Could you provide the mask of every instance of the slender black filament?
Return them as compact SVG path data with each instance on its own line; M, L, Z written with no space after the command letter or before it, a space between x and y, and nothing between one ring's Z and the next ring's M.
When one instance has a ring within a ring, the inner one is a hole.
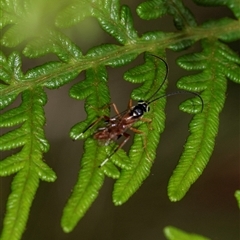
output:
M168 75L169 69L167 62L162 58L158 56L151 54L150 55L155 57L159 59L164 63L166 68L166 72L163 82L161 84L152 96L146 101L148 105L157 100L161 98L167 97L179 94L191 94L197 96L201 100L202 106L201 112L203 111L204 103L202 97L201 98L200 94L194 92L186 91L178 91L171 93L160 96L152 100L151 100L158 92L162 87L164 84L166 80Z

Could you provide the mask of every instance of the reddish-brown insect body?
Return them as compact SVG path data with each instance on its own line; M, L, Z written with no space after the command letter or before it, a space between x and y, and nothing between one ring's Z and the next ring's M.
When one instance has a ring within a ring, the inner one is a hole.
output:
M126 113L123 116L117 112L117 116L113 118L109 118L105 116L104 116L106 123L107 123L105 127L99 128L97 132L94 134L94 138L100 140L106 141L107 143L112 140L116 140L123 135L124 132L131 127L134 123L140 119L147 110L141 103L137 103L139 104L137 106L130 106ZM113 103L115 109L117 108L116 107ZM130 102L129 106L130 105L131 105L131 100Z
M112 104L117 114L116 117L110 118L106 116L101 117L105 119L106 125L105 127L102 127L97 130L93 137L98 140L105 143L105 145L108 145L111 141L115 141L119 139L122 135L126 138L100 166L103 166L110 157L129 140L130 136L126 131L129 129L135 132L140 133L142 132L132 127L133 124L142 118L143 114L148 111L148 104L143 101L139 101L137 105L136 106L132 106L132 101L130 100L128 109L122 116L119 112L115 104Z
M161 98L184 93L193 94L199 97L202 103L202 110L203 108L203 101L200 95L196 93L192 92L184 91L179 91L167 94L168 95L159 96L153 100L153 98L159 91L165 82L168 74L168 66L166 62L161 58L157 56L153 55L151 56L155 57L159 59L165 63L166 69L166 73L164 79L162 83L151 97L146 101L140 100L136 106L132 106L132 101L130 100L128 105L128 109L123 113L119 113L118 109L114 103L111 104L113 107L117 115L111 118L107 116L103 116L99 118L88 127L84 132L91 128L101 121L105 121L105 126L98 128L93 137L93 138L102 142L107 146L111 141L115 141L123 136L125 137L124 141L118 145L108 157L101 163L99 167L102 167L111 157L115 153L129 140L130 136L126 131L129 129L136 133L143 134L140 130L132 127L133 124L141 119L143 119L143 115L150 110L149 105L154 102ZM147 119L144 120L147 121Z

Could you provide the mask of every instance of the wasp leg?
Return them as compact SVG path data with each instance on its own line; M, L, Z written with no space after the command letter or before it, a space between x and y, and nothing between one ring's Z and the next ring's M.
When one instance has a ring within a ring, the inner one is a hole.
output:
M132 107L132 99L130 99L128 105L128 109L131 109Z
M106 105L101 109L104 109L108 107L112 106L114 110L118 116L122 116L121 115L115 103L111 103Z
M85 132L93 127L97 124L102 120L104 119L107 123L108 121L109 123L110 119L109 117L104 115L105 116L102 116L97 119L92 123L81 133L73 140L76 140L82 136Z
M152 119L148 118L141 118L142 123L143 122L150 123L152 122Z
M152 119L148 118L141 118L141 121L149 124L152 123ZM148 125L150 130L154 130L153 129L152 125Z
M134 132L138 134L146 134L144 132L135 128L131 127L129 129Z
M103 110L112 106L114 109L114 110L118 116L122 116L121 115L115 103L111 103L107 104L102 107L98 109L93 106L89 106L92 108L96 111Z
M139 134L141 134L143 137L144 148L146 148L147 142L146 138L146 134L142 131L132 127L130 127L130 131L131 130L136 133Z
M135 128L130 127L132 128L129 129L138 134L141 134L143 138L143 144L144 144L143 148L145 149L148 161L152 162L148 159L150 159L150 154L149 156L148 152L146 148L147 144L147 140L145 132L142 131ZM151 119L146 119L149 120L151 121Z
M112 105L114 109L114 110L118 116L121 116L121 114L120 114L116 105L117 104L112 103L109 105Z
M116 148L115 149L103 162L99 165L99 169L100 168L114 155L119 149L123 147L130 138L130 135L127 133L123 133L123 135L125 138L125 140Z

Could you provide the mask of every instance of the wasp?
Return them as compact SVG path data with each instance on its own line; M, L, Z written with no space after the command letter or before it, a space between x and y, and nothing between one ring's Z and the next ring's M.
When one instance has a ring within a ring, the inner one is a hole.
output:
M93 138L107 145L112 141L116 141L122 137L126 137L98 167L101 167L121 148L125 145L130 138L130 136L127 132L127 129L139 134L143 134L143 132L133 127L133 124L141 120L148 122L151 119L143 119L144 114L150 111L149 105L154 102L161 98L170 96L178 94L191 94L195 95L200 98L202 105L203 110L203 102L202 97L198 94L194 92L182 91L178 91L167 94L161 96L155 97L164 84L167 78L169 70L168 65L165 60L158 56L150 54L152 56L160 60L164 63L166 68L166 72L162 83L150 98L147 101L141 100L138 101L137 105L133 106L131 98L128 105L128 109L120 113L117 108L116 104L112 103L107 106L112 106L116 112L116 116L111 118L105 115L100 117L89 126L85 130L82 134L103 120L105 124L103 127L98 128L94 134L93 133Z

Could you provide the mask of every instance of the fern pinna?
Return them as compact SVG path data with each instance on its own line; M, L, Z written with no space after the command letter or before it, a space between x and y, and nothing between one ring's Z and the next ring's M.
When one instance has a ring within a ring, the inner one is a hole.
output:
M172 17L176 28L176 32L150 31L140 35L134 25L130 7L120 4L119 0L72 0L62 5L56 0L50 2L37 0L13 1L2 0L0 4L1 49L0 54L0 105L1 109L0 126L4 129L0 139L0 151L11 151L13 153L0 161L0 176L15 174L6 208L1 239L20 239L25 229L30 209L40 180L51 182L56 181L56 174L45 162L44 155L50 147L44 132L45 119L44 106L47 101L45 88L56 89L74 80L85 69L85 79L73 85L70 90L70 97L79 100L85 100L86 120L73 126L70 132L70 138L77 140L84 140L84 152L77 182L63 212L61 223L64 232L70 232L84 215L98 195L106 176L113 178L115 182L112 196L114 205L120 205L127 201L138 189L150 173L156 156L156 151L165 123L164 109L166 102L165 97L153 103L150 112L144 116L152 121L139 121L134 126L143 134L135 134L133 143L128 154L120 148L101 169L97 166L110 155L117 143L112 142L104 147L91 137L96 128L83 132L90 124L103 115L110 116L109 108L103 107L111 103L108 83L108 67L120 67L133 61L144 52L144 63L126 71L123 78L131 83L142 84L132 92L131 98L136 101L148 99L163 82L165 71L164 64L150 57L149 53L165 58L167 49L179 52L200 42L202 49L198 52L189 53L179 57L177 63L181 68L195 72L181 78L176 85L181 90L199 93L204 102L204 108L201 113L199 98L194 97L180 104L180 110L194 115L189 126L189 135L179 162L170 179L168 186L168 196L171 201L180 201L195 181L200 177L212 154L219 125L219 115L224 106L228 79L236 83L240 83L239 70L240 58L226 43L240 39L239 23L240 9L238 1L210 0L193 0L196 4L206 6L226 6L232 11L233 17L227 17L198 24L193 13L180 1L150 0L140 3L136 10L138 17L144 20L156 19L167 15ZM69 28L89 17L96 19L104 32L111 36L115 43L106 43L91 47L86 54L65 34L63 28ZM48 61L26 71L21 70L23 58L38 59L49 55L54 56L55 61ZM10 106L21 94L21 104L16 107ZM164 95L167 88L167 81L158 94Z

